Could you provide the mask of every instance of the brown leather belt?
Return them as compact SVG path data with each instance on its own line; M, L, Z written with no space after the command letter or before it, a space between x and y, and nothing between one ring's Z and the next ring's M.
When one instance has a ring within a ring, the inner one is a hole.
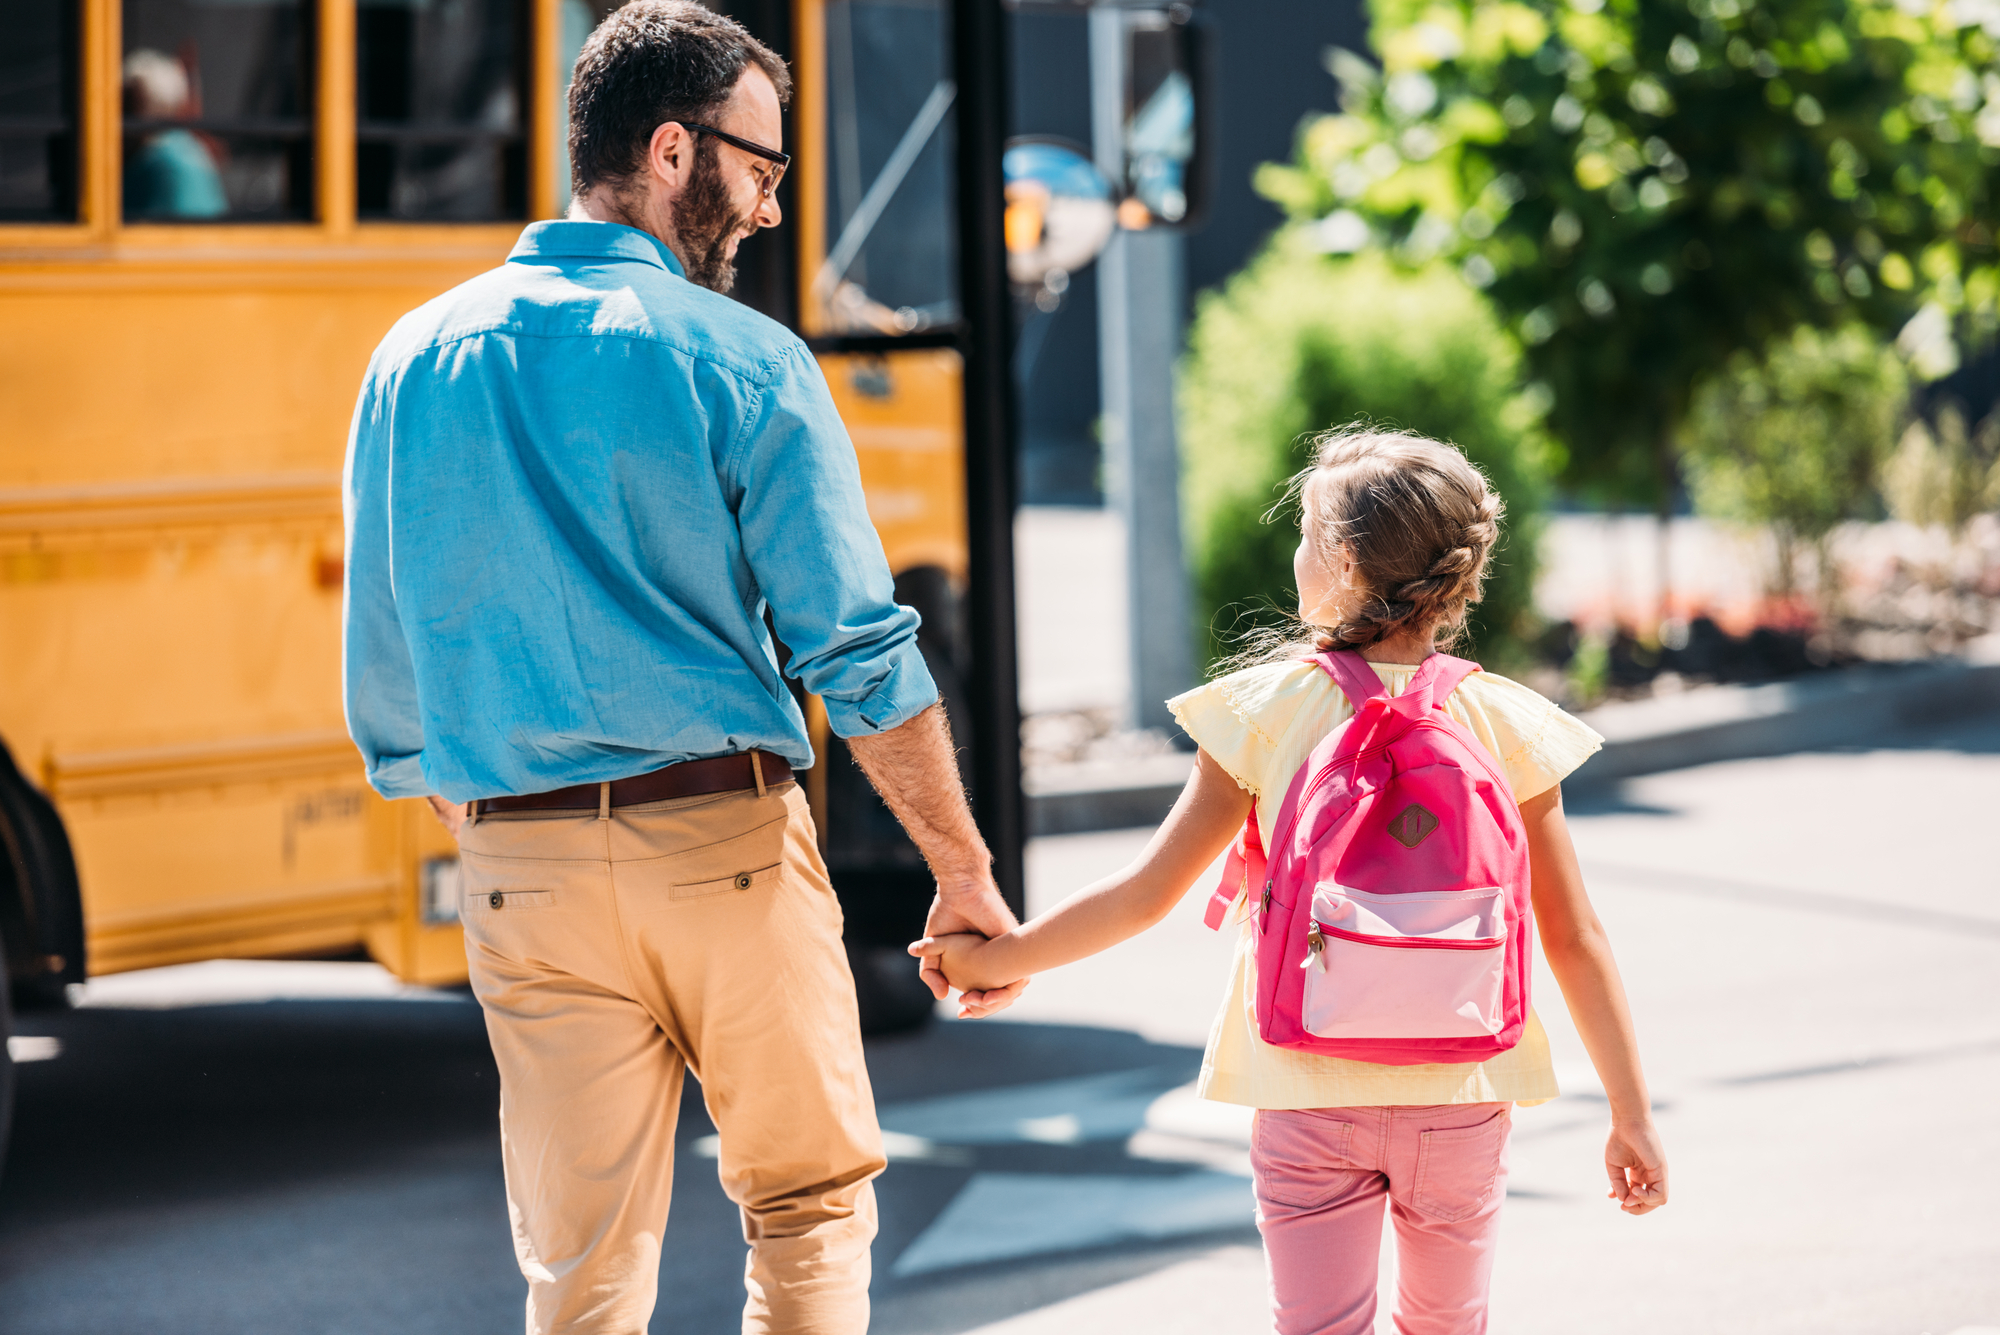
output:
M677 763L651 772L609 783L609 807L622 807L686 797L774 786L795 779L787 761L769 753L755 751ZM604 803L603 784L592 783L575 785L543 793L482 798L474 806L474 815L514 811L560 809L570 810L599 809Z

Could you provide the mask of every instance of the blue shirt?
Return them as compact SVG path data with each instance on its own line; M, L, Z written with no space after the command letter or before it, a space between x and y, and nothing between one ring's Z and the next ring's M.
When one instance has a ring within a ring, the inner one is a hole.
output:
M627 777L679 761L763 748L803 768L813 757L801 714L782 678L763 618L767 604L790 657L783 670L823 699L836 734L871 734L899 726L938 698L915 642L917 613L896 604L881 544L866 515L855 455L817 364L799 339L767 317L685 280L673 252L644 232L613 224L556 220L529 225L506 263L404 316L374 353L354 415L343 485L347 532L343 659L346 717L373 786L388 798L437 793L454 802Z

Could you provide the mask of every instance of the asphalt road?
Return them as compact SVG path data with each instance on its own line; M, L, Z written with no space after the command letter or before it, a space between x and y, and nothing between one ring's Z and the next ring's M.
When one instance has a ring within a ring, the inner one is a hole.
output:
M1572 816L1579 845L1629 980L1674 1170L1674 1203L1649 1219L1627 1220L1603 1201L1597 1157L1605 1109L1547 976L1536 995L1561 1061L1565 1098L1519 1114L1494 1314L1500 1335L1582 1332L1935 1335L2000 1328L2000 997L2000 719L1985 719L1869 747L1720 765L1639 780ZM11 1335L498 1332L517 1328L523 1291L509 1249L494 1122L495 1080L477 1009L460 994L404 993L367 965L220 965L105 982L85 1010L22 1019L31 1044L0 1202L0 1329ZM1239 1113L1187 1096L1221 984L1226 944L1200 928L1198 894L1154 931L1093 961L1039 979L1007 1022L953 1023L870 1045L871 1069L895 1161L883 1179L874 1289L877 1331L1044 1335L1119 1330L1216 1335L1265 1329ZM655 1330L717 1335L737 1329L742 1249L735 1213L716 1185L698 1092L689 1091ZM1040 840L1031 850L1032 900L1044 905L1132 854L1143 831Z

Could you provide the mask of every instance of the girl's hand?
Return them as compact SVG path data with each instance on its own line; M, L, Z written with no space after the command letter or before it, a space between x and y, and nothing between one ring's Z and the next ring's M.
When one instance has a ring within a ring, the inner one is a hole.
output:
M1665 1204L1668 1198L1667 1167L1663 1145L1653 1124L1648 1121L1637 1125L1613 1124L1607 1140L1604 1160L1610 1181L1609 1195L1628 1215L1643 1215Z
M948 984L962 993L983 993L1008 988L1024 980L1017 976L1006 976L992 968L991 958L981 959L990 941L977 933L964 932L929 936L910 945L910 953L926 960L926 967L940 970Z

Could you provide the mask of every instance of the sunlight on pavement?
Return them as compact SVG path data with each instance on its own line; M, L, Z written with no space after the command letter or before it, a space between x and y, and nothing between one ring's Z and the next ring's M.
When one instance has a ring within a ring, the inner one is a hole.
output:
M1271 1326L1265 1301L1265 1271L1261 1251L1253 1246L1228 1246L1143 1275L969 1331L965 1335L1099 1335L1107 1331L1199 1330L1205 1335L1268 1335Z
M1249 1178L1200 1169L1167 1177L1001 1173L977 1173L930 1226L895 1262L891 1272L899 1278L973 1264L1041 1255L1134 1240L1158 1241L1244 1227L1254 1218Z

